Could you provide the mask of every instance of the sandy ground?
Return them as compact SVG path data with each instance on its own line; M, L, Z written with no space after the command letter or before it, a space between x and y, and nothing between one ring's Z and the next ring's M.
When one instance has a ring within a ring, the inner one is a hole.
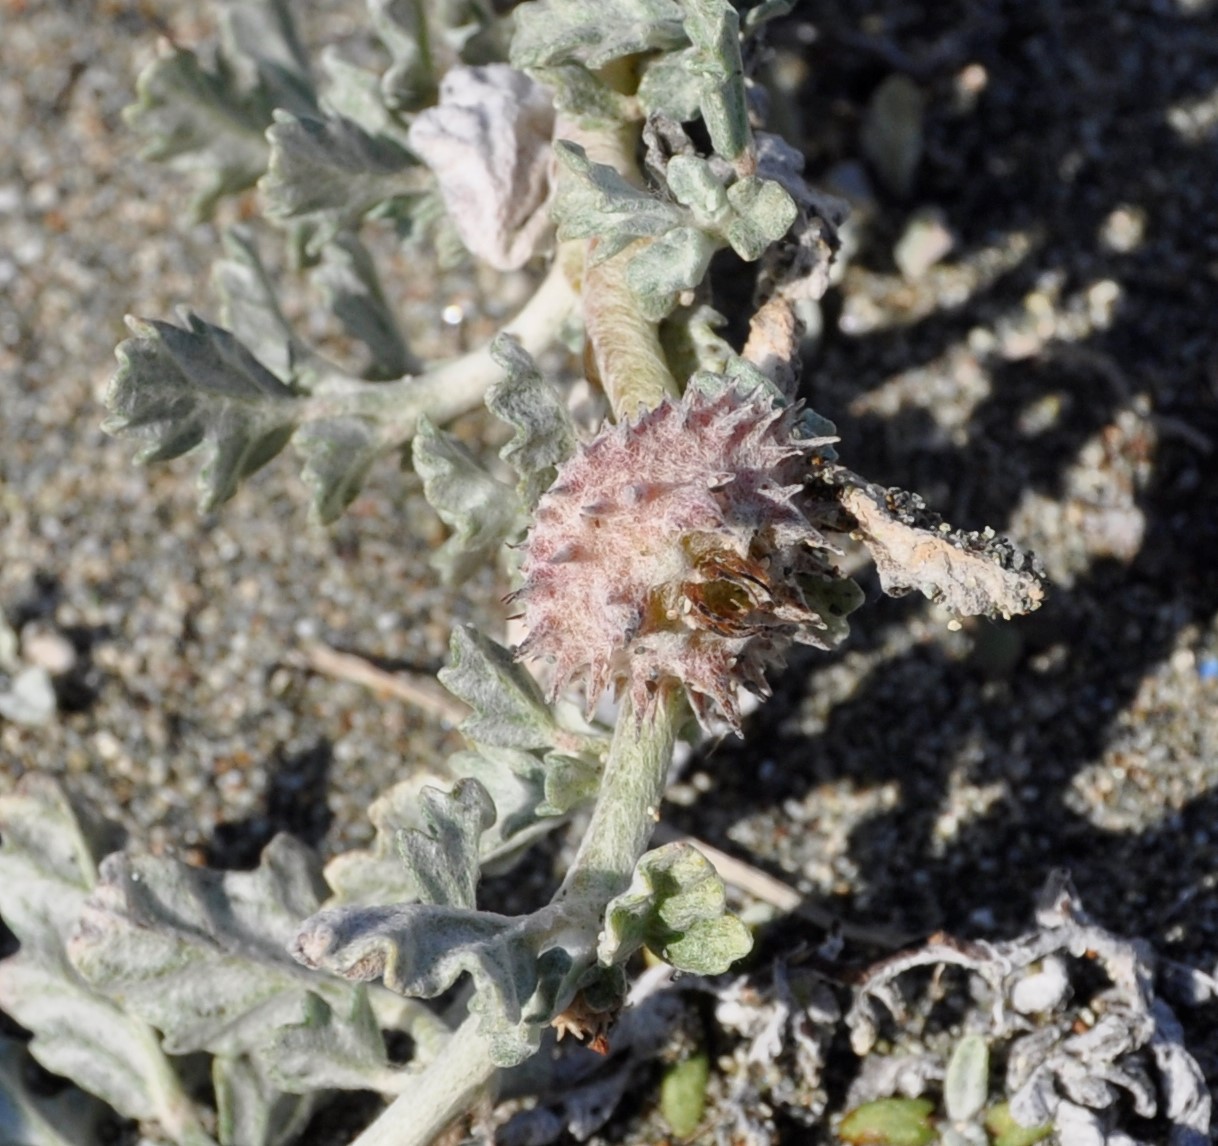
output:
M957 526L994 526L1037 552L1051 576L1048 603L1032 618L962 626L918 599L886 600L864 572L869 598L843 651L797 657L746 734L696 752L674 792L672 823L785 880L817 905L853 923L920 937L942 927L975 939L1009 935L1029 925L1035 893L1052 868L1069 867L1085 906L1112 931L1146 938L1163 954L1212 971L1218 954L1218 334L1218 18L1205 3L932 5L894 1L847 6L807 2L771 65L781 87L773 118L803 143L812 178L854 199L853 256L826 301L804 374L808 400L839 425L842 458L872 479L919 491ZM26 659L56 664L58 715L40 727L0 721L0 785L30 770L51 771L127 826L144 847L222 866L248 866L275 830L290 830L329 854L369 838L363 809L393 778L440 761L460 740L438 716L307 669L300 653L312 640L360 653L386 668L439 669L454 620L497 627L502 589L489 574L456 593L439 587L426 559L443 534L409 474L382 464L349 514L329 531L309 524L305 494L290 464L276 462L217 515L196 513L191 458L146 472L100 430L100 401L125 312L167 318L184 301L209 314L206 268L220 249L215 226L181 221L182 178L141 162L120 115L164 18L185 42L201 29L188 5L0 0L0 612L23 638ZM868 107L881 83L900 72L925 95L921 155L906 185L866 145ZM1186 1015L1191 1049L1218 1082L1214 1004ZM440 276L422 317L470 299L467 275ZM814 927L788 923L767 949L778 955L821 937ZM349 25L306 11L310 42Z

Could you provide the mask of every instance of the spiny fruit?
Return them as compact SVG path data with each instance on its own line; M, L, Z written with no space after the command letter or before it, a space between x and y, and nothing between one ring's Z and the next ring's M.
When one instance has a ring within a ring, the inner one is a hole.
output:
M559 467L555 483L541 498L525 546L521 600L527 635L516 655L553 661L553 694L582 679L590 711L607 687L628 695L637 716L642 716L669 690L683 688L704 725L718 714L740 732L739 688L768 695L764 672L793 641L827 648L842 627L830 623L811 602L817 586L839 576L828 561L832 548L817 527L814 503L804 497L804 478L811 462L833 438L799 438L799 408L774 406L766 393L727 388L711 396L695 388L680 402L668 400L635 420L606 428Z

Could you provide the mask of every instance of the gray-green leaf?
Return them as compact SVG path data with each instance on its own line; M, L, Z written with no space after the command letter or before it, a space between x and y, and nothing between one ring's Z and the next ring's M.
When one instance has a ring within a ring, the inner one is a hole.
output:
M354 122L335 115L318 118L277 110L267 136L272 147L267 172L260 182L268 219L306 221L315 228L307 247L313 254L340 232L354 226L369 211L383 202L419 191L423 186L420 170L406 149L391 139L371 136Z
M314 516L324 525L334 522L357 496L372 465L384 453L384 447L373 426L363 419L354 416L306 422L295 434L292 443L303 459L302 479L311 491Z
M337 989L341 998L349 989L325 980L305 981L286 950L302 918L315 911L325 891L315 856L290 836L280 835L265 849L259 868L251 872L216 872L157 857L117 854L103 862L98 886L90 896L68 948L69 957L85 979L124 1008L164 1032L165 1048L174 1054L205 1050L218 1055L238 1055L261 1048L276 1026L302 1021L310 988L328 997Z
M449 665L439 673L440 682L452 693L471 706L474 711L459 727L463 735L472 742L505 748L534 749L553 747L558 730L552 713L537 683L504 647L469 626L455 627L451 640Z
M629 889L609 902L605 914L605 926L598 948L598 961L604 965L621 963L642 946L647 946L677 968L701 974L720 974L752 949L752 936L739 918L726 912L724 885L711 864L692 845L678 842L650 851L639 860Z
M427 786L418 794L423 828L400 831L397 841L400 854L411 873L424 902L473 909L476 903L476 889L480 872L479 853L480 836L495 822L496 810L490 796L478 780L468 778L458 781L449 794Z
M701 80L700 109L716 153L733 161L748 148L752 140L749 124L740 46L739 17L734 7L725 0L683 0L685 30L697 53L690 67Z
M110 413L102 427L109 433L146 442L136 457L142 463L178 457L200 445L207 445L209 456L199 476L202 506L207 511L232 497L240 481L274 457L290 439L300 407L296 393L270 371L228 331L189 314L186 328L161 322L127 319L135 337L121 343L116 353L121 363L106 392L105 403Z
M369 252L354 233L344 233L337 236L322 249L323 262L312 272L313 281L321 288L328 310L338 318L348 335L358 340L367 348L368 361L362 376L370 380L386 380L421 371L421 365L410 352L392 309L384 295L378 273Z
M515 427L513 438L500 450L500 457L521 475L517 490L526 511L534 510L541 495L553 482L556 467L573 454L576 444L575 429L565 405L554 388L543 379L532 358L511 335L501 334L491 342L490 355L505 372L504 378L491 386L486 397L486 405L497 417Z
M738 216L723 229L724 236L739 256L747 261L754 261L762 256L771 244L785 235L797 217L798 209L793 199L777 182L752 176L732 184L727 190L727 199Z
M308 1123L322 1095L287 1093L277 1087L259 1061L247 1055L217 1057L212 1063L212 1078L217 1103L217 1130L222 1146L284 1146L296 1140Z
M639 238L656 237L687 221L685 210L631 185L612 166L592 162L582 147L568 141L557 141L554 152L565 169L559 183L553 209L560 240L598 238L598 243L592 257L594 263L611 257Z
M652 321L658 321L667 316L677 304L679 293L697 287L705 275L718 244L713 237L696 227L678 226L646 245L631 258L627 272L627 282L645 316Z
M511 47L511 62L518 68L544 67L576 61L593 70L621 57L655 50L664 51L682 46L686 41L681 5L674 0L621 0L609 5L596 0L534 0L515 9L516 30Z
M424 415L419 419L412 454L415 471L423 481L425 497L453 534L432 557L432 562L447 584L458 584L492 561L506 540L523 526L520 501L515 491L486 472L456 436L435 428Z

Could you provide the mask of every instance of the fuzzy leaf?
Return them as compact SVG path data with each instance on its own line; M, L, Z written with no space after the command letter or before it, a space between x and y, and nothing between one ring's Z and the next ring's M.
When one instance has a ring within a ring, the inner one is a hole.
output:
M691 1137L701 1122L705 1109L710 1069L709 1057L705 1051L699 1051L665 1068L660 1090L660 1111L676 1138L684 1139Z
M480 874L479 841L481 834L495 822L496 810L485 788L476 779L462 779L449 793L427 786L419 793L420 813L424 825L422 829L400 831L397 842L400 854L419 888L423 902L470 909L475 908L477 883Z
M287 4L280 0L258 0L252 3L224 5L221 14L224 43L208 62L192 51L174 48L150 65L138 78L138 100L123 112L126 120L146 141L141 155L205 176L191 206L196 217L209 216L219 198L251 186L265 172L268 154L264 133L276 106L307 112L316 106Z
M934 1103L928 1099L884 1098L861 1105L848 1113L838 1127L838 1137L854 1146L927 1146L935 1139L936 1133L932 1118Z
M497 871L505 870L528 843L558 824L551 814L543 810L549 767L531 753L515 749L479 745L477 750L458 753L449 759L448 766L453 775L478 781L492 800L496 815L494 823L482 831L479 845L483 873L492 867Z
M309 987L332 998L337 984L303 982L286 949L301 920L316 909L325 890L313 853L292 838L281 834L264 850L260 867L252 872L215 872L156 857L117 854L103 862L98 886L90 896L68 948L69 957L85 979L125 1009L163 1031L165 1047L173 1054L205 1050L217 1055L239 1055L262 1047L274 1027L303 1020Z
M697 287L704 277L718 245L714 239L698 228L679 225L645 246L631 259L627 272L628 285L638 300L642 312L650 321L658 321L668 315L676 305L679 292Z
M696 51L696 57L691 63L691 69L700 79L700 109L716 153L733 161L746 150L751 142L740 45L739 17L728 0L682 0L685 13L684 24L685 30Z
M323 110L329 114L354 124L370 136L388 139L406 147L407 128L395 112L386 105L380 74L349 62L340 57L331 46L322 51L321 64L327 80L322 101Z
M638 91L638 101L647 116L663 115L679 123L689 122L697 118L700 108L703 84L694 67L702 56L697 48L686 48L678 51L667 52L645 63Z
M419 418L412 454L415 471L422 480L427 501L453 533L431 558L447 584L458 584L493 561L505 541L522 527L520 501L514 490L487 473L455 435L436 429L425 416Z
M609 126L626 122L632 118L630 100L616 91L597 75L577 63L551 67L530 69L530 73L537 82L550 91L554 108L587 127Z
M322 249L323 261L312 273L313 281L321 288L328 310L337 317L350 337L357 339L368 349L369 364L362 376L371 380L385 380L420 371L420 364L409 351L392 309L384 295L374 263L366 248L353 233L338 235Z
M510 918L486 912L429 904L402 904L394 906L326 909L305 922L292 949L298 961L353 980L382 978L389 989L410 997L432 998L446 991L465 973L472 977L475 994L470 1009L479 1015L479 1030L490 1040L492 1056L499 1066L515 1065L535 1051L541 1034L538 1024L548 1018L553 999L569 969L567 954L558 948L539 956L539 936L530 917Z
M720 974L752 949L752 936L739 918L726 912L724 885L710 862L688 843L672 843L647 853L639 860L629 889L609 902L605 912L605 926L597 952L601 965L619 964L644 945L677 968L699 974Z
M267 135L271 148L268 170L259 185L266 202L266 217L279 221L302 220L316 228L307 245L313 254L340 232L354 226L370 210L383 202L421 190L420 170L406 150L391 139L371 136L355 123L337 116L300 116L278 109Z
M520 475L517 491L527 512L534 509L542 493L552 484L557 466L574 452L577 440L573 423L564 403L552 386L545 382L530 355L509 335L500 333L491 344L490 354L506 375L489 389L486 398L487 407L499 418L515 427L513 438L500 450L500 457Z
M591 258L595 264L611 257L639 238L656 237L685 222L686 214L681 208L633 186L612 167L590 161L583 148L567 141L558 141L553 150L565 169L559 180L558 190L552 210L560 240L598 238L598 244Z
M498 747L524 749L548 748L553 745L557 731L554 717L536 681L512 656L508 650L468 625L455 627L451 638L449 666L439 672L439 680L450 692L471 706L475 712L460 725L461 733L472 742Z
M212 267L212 281L221 301L220 320L226 329L278 378L292 378L297 364L311 353L296 337L280 309L272 282L259 256L251 234L243 228L231 228L223 236L226 257Z
M389 52L393 62L383 77L382 88L387 102L391 107L412 110L430 103L435 94L435 78L431 59L427 50L430 29L428 17L436 13L435 7L428 12L415 0L369 0L368 7L372 28Z
M954 1122L963 1123L972 1122L985 1106L989 1087L989 1047L984 1038L977 1034L967 1034L958 1041L949 1059L944 1080L944 1103L948 1117Z
M378 797L368 809L368 817L375 830L372 845L366 849L356 849L338 854L327 865L324 873L326 881L333 890L327 906L380 904L387 902L414 901L419 898L418 886L402 861L397 846L398 835L403 830L420 826L418 806L419 781L412 779L399 782Z
M236 1057L219 1056L212 1063L212 1078L217 1103L217 1129L221 1146L284 1146L297 1140L316 1108L321 1095L286 1093L276 1087L257 1060L245 1055Z
M1034 611L1043 599L1042 577L1033 560L994 534L963 533L946 528L917 496L872 485L843 470L837 470L834 480L841 505L855 518L861 538L876 564L884 591L894 596L915 589L961 615L1015 615Z
M21 779L16 793L0 798L0 914L22 944L21 951L0 963L0 1008L34 1034L28 1050L46 1069L72 1079L128 1117L156 1120L180 1100L152 1029L91 990L70 964L63 948L96 878L97 865L107 850L122 840L116 828L92 819L75 809L55 780L33 772Z
M727 198L738 217L724 228L724 236L738 255L746 261L754 261L762 256L770 245L785 235L796 219L798 209L793 199L776 181L749 177L732 184L727 190Z
M34 1096L26 1085L28 1059L24 1046L10 1038L0 1038L0 1132L5 1146L76 1146L95 1141L99 1123L105 1108L92 1097L72 1087L50 1096Z
M279 1090L300 1094L329 1089L354 1090L367 1089L390 1090L400 1073L389 1065L382 1038L365 990L351 995L351 1011L341 1017L319 996L309 994L304 1018L300 1024L280 1028L274 1035L268 1059L268 1077Z
M527 69L577 61L593 71L618 58L655 50L662 51L682 46L686 42L681 6L676 0L621 0L609 6L594 0L534 0L515 9L516 30L511 47L512 66Z
M371 466L385 450L373 426L359 417L343 417L308 422L296 432L292 442L304 461L302 478L311 491L314 516L324 525L334 522L358 495Z
M186 327L127 319L135 336L118 346L119 367L108 387L104 401L111 414L102 425L105 432L146 442L136 457L142 463L172 459L204 444L209 456L199 476L202 507L208 511L232 497L240 481L272 459L290 439L299 407L296 393L276 377L228 331L188 314Z
M709 162L693 155L676 155L669 161L665 174L669 188L675 198L690 210L699 226L713 227L730 213L727 195L722 183Z
M545 760L544 784L545 800L538 810L543 814L553 816L566 815L581 804L591 804L598 793L603 771L602 766L584 757L574 757L556 753L548 753Z

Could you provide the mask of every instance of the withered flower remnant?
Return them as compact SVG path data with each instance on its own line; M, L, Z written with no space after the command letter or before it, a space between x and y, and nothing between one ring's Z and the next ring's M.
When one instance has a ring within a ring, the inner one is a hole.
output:
M842 630L808 598L813 586L837 576L828 558L833 551L800 498L809 465L834 438L801 438L799 407L774 407L768 393L727 388L714 397L692 387L681 402L668 400L634 420L606 428L559 468L555 483L542 498L526 543L521 600L527 635L517 655L554 661L553 692L582 679L590 710L605 689L628 693L636 715L650 711L661 695L682 687L704 725L718 715L740 731L739 688L766 695L765 667L778 664L792 642L829 648Z

